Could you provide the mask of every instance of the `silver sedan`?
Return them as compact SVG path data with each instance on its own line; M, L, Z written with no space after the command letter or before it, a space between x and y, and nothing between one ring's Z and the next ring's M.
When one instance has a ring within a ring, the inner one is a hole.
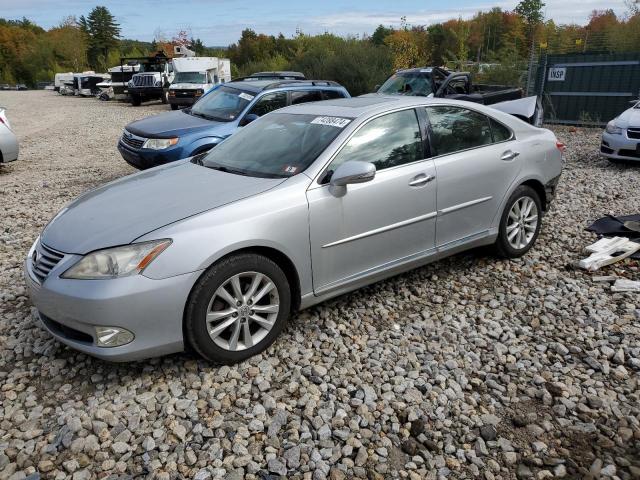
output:
M62 342L91 355L110 360L132 360L180 351L189 345L209 361L227 363L241 361L269 347L294 312L387 277L476 246L493 244L499 256L520 257L533 246L541 227L542 214L549 208L562 170L562 146L550 131L532 126L499 111L464 102L413 97L373 97L326 101L289 107L267 115L242 129L210 152L120 179L84 194L59 213L36 240L25 262L26 280L43 325Z

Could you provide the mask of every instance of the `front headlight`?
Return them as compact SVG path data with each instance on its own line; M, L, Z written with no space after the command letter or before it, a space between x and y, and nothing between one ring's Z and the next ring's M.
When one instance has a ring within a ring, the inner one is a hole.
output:
M621 134L623 129L615 124L615 120L611 120L606 126L606 132L610 134Z
M163 239L101 250L90 253L85 256L63 274L61 278L74 279L109 279L123 277L141 273L155 258L171 244L171 239Z
M165 149L177 144L180 138L168 138L166 139L147 139L143 145L143 148L151 149L156 150L160 150Z

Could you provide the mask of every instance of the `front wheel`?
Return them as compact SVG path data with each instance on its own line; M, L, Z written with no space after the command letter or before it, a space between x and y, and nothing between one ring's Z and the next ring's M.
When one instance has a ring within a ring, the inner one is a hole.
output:
M495 244L496 251L501 256L507 258L516 258L525 254L535 243L540 231L542 210L539 196L533 188L521 184L510 197L501 218L498 237Z
M133 94L131 97L131 102L132 106L140 106L142 100L140 95L138 94Z
M176 111L174 110L178 110L178 108L179 108L177 104L171 104L171 110Z
M242 361L261 352L272 344L284 327L290 314L291 304L291 291L286 275L276 263L261 255L247 253L228 257L213 265L199 280L190 295L185 317L185 334L190 345L204 358L215 363L230 364Z

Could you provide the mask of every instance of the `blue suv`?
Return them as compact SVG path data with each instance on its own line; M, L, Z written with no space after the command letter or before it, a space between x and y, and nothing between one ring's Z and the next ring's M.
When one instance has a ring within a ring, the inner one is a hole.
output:
M202 153L214 147L241 127L269 112L294 104L340 98L350 98L348 91L336 82L307 80L264 80L247 77L243 79L226 83L209 92L188 109L169 112L146 118L128 124L125 128L118 144L118 149L126 162L139 169L145 169Z

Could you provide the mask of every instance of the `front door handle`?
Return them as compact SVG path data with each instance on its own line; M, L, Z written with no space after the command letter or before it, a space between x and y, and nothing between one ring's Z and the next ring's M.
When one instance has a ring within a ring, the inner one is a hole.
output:
M501 159L501 160L506 161L510 161L516 158L520 153L516 151L508 150L502 154Z
M409 182L409 186L413 187L422 186L434 180L436 176L432 175L430 175L420 174L416 176Z

